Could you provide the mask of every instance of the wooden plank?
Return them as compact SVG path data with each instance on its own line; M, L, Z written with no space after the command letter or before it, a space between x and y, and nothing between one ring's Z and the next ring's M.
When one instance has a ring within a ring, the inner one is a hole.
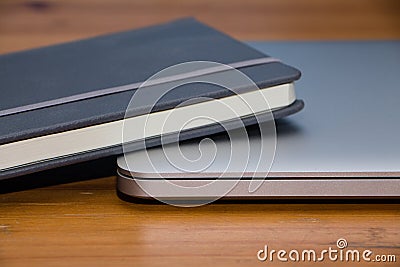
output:
M400 39L400 2L396 0L337 0L333 1L307 0L249 0L244 2L240 0L223 1L207 0L168 1L152 0L145 1L117 0L112 1L102 0L81 1L77 0L62 1L40 0L2 0L0 4L0 53L9 52L84 38L106 33L131 29L163 22L185 16L193 16L237 38L245 40L313 40L348 39Z
M216 204L195 208L180 208L164 205L135 204L122 201L115 196L114 177L106 178L2 195L0 203L0 266L7 266L121 266L125 265L134 266L236 266L262 264L257 259L256 253L267 244L272 249L313 249L317 251L331 247L336 248L336 240L343 237L348 241L349 249L371 250L376 254L394 254L400 261L400 204L296 204ZM337 261L334 266L349 266L348 262ZM384 264L370 263L367 266L385 266ZM306 261L298 266L310 266ZM288 264L273 261L274 265ZM396 263L387 263L387 266L396 266ZM324 263L333 264L326 259Z

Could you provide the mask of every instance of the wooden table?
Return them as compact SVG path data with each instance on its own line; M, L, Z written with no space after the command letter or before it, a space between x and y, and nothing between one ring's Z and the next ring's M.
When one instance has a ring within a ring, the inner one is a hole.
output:
M0 195L0 266L116 266L120 265L133 266L236 266L240 265L267 266L308 266L307 261L294 264L280 262L275 258L273 262L259 262L256 253L267 245L272 249L297 250L312 249L320 251L329 247L336 248L336 240L344 237L348 243L348 249L371 250L376 254L396 255L397 263L369 263L365 266L400 266L400 203L329 203L318 201L310 203L287 202L251 203L219 203L197 208L178 208L166 205L129 203L120 200L115 193L115 176L98 179L52 186ZM265 1L261 0L243 1L165 1L108 1L104 0L78 1L16 1L2 0L0 4L0 53L8 52L82 38L104 33L138 27L164 21L185 15L193 15L238 38L246 40L395 39L400 38L399 1L348 0L330 1ZM354 264L339 261L333 262L326 259L318 265L349 266Z

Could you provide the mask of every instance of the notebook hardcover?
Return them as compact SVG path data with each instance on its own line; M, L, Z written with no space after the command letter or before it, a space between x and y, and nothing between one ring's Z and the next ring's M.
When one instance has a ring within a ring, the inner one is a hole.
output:
M111 87L140 82L144 81L157 72L172 65L190 61L212 61L226 64L267 56L262 53L240 42L193 19L182 19L173 22L141 29L102 36L94 38L5 55L0 55L0 83L1 89L0 110L8 109ZM134 92L134 90L18 113L0 117L0 145L51 134L123 119L126 108ZM261 88L292 82L300 77L300 73L297 69L279 62L241 68L240 70L248 76ZM121 153L121 147L112 147L81 154L64 157L0 171L0 180L33 172ZM231 91L212 86L204 87L200 90L190 90L191 85L187 85L187 89L173 99L165 99L157 104L157 110L167 109L171 100L178 103L198 96L223 97L228 96ZM303 105L302 101L297 101L289 107L274 113L275 118L288 115L301 109ZM190 138L221 131L220 126L213 129L193 131L184 138ZM149 141L150 146L159 145L158 140ZM245 123L252 124L251 118Z

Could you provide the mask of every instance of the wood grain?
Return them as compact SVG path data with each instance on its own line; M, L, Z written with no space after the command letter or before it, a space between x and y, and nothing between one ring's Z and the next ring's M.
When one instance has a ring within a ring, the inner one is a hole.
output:
M396 254L398 263L370 263L366 266L399 266L400 256L400 204L348 204L344 203L330 204L317 202L313 204L280 203L276 204L215 204L197 208L183 209L170 206L128 203L118 199L115 193L114 177L99 179L0 195L0 266L243 266L292 266L288 263L257 262L256 253L266 244L275 249L311 249L320 250L333 246L338 238L347 238L350 248L371 249L377 254ZM10 52L149 25L184 16L193 16L238 38L248 40L318 40L359 39L400 39L399 0L344 0L330 1L308 0L270 0L224 1L206 0L166 1L156 0L140 1L118 0L114 1L98 0L41 1L1 0L0 5L0 53ZM318 265L349 266L354 265L346 262L325 262ZM303 262L294 266L310 266Z
M328 1L312 0L228 0L188 0L184 1L140 0L89 0L85 1L75 0L54 1L50 0L1 0L0 5L0 53L14 51L83 38L111 32L131 29L162 22L185 16L193 16L237 38L245 40L301 40L310 39L314 40L339 39L400 39L400 0L332 0Z
M395 254L400 261L400 204L294 204L216 204L195 208L178 208L164 205L127 203L117 198L114 188L114 177L106 178L2 195L0 206L0 266L164 266L203 266L280 265L278 261L260 263L255 254L266 244L275 249L310 249L321 250L335 245L337 239L346 238L351 249L370 249L379 254ZM352 266L345 262L324 262L336 266ZM387 263L387 266L398 266L398 263ZM303 262L294 266L310 266ZM371 264L367 266L385 266L385 264Z

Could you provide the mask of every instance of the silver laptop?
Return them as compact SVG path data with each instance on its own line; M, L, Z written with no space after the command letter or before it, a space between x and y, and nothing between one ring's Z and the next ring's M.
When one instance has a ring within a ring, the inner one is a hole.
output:
M400 41L385 42L348 42L252 43L251 45L266 53L270 53L295 66L302 70L303 76L297 85L297 96L305 101L305 109L298 114L276 121L276 138L268 132L260 132L258 125L247 128L248 137L235 138L234 143L224 134L213 136L204 141L194 140L183 142L178 146L174 144L125 154L118 158L118 174L117 189L121 194L142 198L217 198L221 197L232 198L400 198ZM193 163L202 156L212 155L210 163L199 171L190 171L177 167L172 160L183 156ZM192 195L189 193L181 194L177 191L171 190L169 185L198 188L211 183L227 189L223 196L219 196L219 190L207 189L198 191ZM250 157L244 170L242 160L229 157L232 145L252 148ZM276 148L273 154L260 155L261 139L268 145L275 144ZM231 167L226 168L228 160Z

